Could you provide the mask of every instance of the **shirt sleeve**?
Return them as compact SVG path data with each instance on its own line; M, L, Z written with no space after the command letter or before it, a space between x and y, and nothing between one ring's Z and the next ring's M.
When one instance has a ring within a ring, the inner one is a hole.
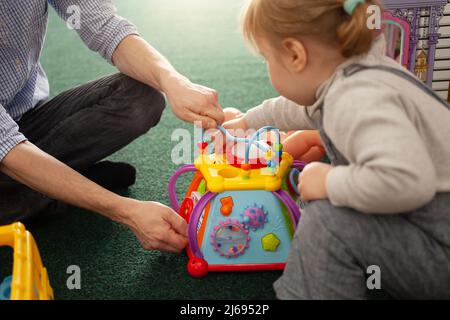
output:
M327 177L326 186L331 203L336 206L352 208L365 213L390 214L407 212L424 206L434 197L437 187L437 179L434 165L424 142L405 110L407 101L391 88L379 87L372 82L360 78L341 87L329 98L324 110L324 130L340 153L351 163L346 166L337 166L332 169Z
M299 105L292 101L291 101L284 97L279 97L264 101L262 104L249 110L244 117L250 127L256 129L270 125L274 126L283 131L296 130L301 130L314 129L314 125L306 107Z
M61 18L69 22L76 22L72 20L77 18L79 12L79 25L73 23L77 32L82 40L88 48L98 53L110 63L113 64L112 60L112 56L115 50L122 40L129 35L134 34L138 34L137 29L134 25L125 19L117 15L117 11L111 0L48 0L49 4L53 7Z
M24 135L19 132L19 128L16 122L10 116L2 105L0 105L0 162L2 162L5 157L15 146L24 141L27 140Z

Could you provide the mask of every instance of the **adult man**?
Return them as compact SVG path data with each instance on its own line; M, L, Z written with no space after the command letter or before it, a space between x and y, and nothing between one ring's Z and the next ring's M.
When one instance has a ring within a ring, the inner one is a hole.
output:
M224 118L215 91L192 83L174 69L166 59L137 34L136 27L116 14L111 0L5 0L0 2L0 172L0 207L0 224L26 219L53 210L63 202L93 211L126 225L133 231L144 248L178 252L186 245L186 224L177 214L167 207L155 202L143 202L119 196L98 185L103 185L108 188L125 187L134 183L135 169L126 164L99 161L126 145L158 123L165 104L164 98L160 91L165 93L176 115L186 121L201 121L205 127L213 127ZM48 101L49 90L46 76L38 61L46 30L48 15L48 4L52 6L63 19L68 20L71 8L77 8L81 14L77 33L89 48L100 53L105 59L116 66L121 73L97 80L63 93Z

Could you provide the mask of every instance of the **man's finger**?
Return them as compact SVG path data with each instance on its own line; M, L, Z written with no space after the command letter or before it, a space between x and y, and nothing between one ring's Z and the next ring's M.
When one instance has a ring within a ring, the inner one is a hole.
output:
M191 111L187 111L184 116L183 119L189 122L193 123L200 122L203 129L210 129L218 127L217 126L217 124L215 120L206 116L201 115L195 113Z
M204 93L205 98L211 103L213 104L217 104L219 99L219 93L215 90L210 88L204 87L202 87L206 89L206 91Z
M193 113L199 116L205 116L213 120L217 123L223 123L225 118L222 108L218 105L218 102L214 103L209 102L206 98L204 102L205 103L192 106L190 106L188 110Z
M221 124L224 122L225 116L222 109L219 105L212 105L208 107L201 110L201 114L206 116L216 121L216 123Z
M180 235L186 237L187 237L188 233L187 232L187 224L185 220L179 215L172 211L168 211L170 212L164 216L164 220L169 224L172 229Z
M178 234L172 230L166 235L165 239L161 244L168 248L170 248L173 250L170 252L179 252L185 248L188 242L187 238Z
M168 244L169 243L162 242L160 243L159 243L156 249L157 250L158 250L171 253L177 253L181 252L184 248L184 247L179 248Z
M216 101L218 101L219 95L219 94L216 90L212 89L211 88L212 92L212 93Z

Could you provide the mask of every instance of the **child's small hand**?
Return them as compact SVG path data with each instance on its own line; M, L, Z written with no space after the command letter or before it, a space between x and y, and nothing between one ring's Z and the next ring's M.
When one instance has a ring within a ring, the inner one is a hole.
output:
M245 119L244 115L243 115L231 120L224 123L223 126L225 129L229 130L232 135L234 133L232 132L238 130L242 131L246 131L250 128L249 127L246 120Z
M307 201L311 201L324 199L328 198L326 187L326 179L329 172L333 167L330 165L318 162L313 162L305 167L302 172L299 178L299 182L298 189L301 195L302 200Z
M246 132L248 129L248 125L244 118L245 114L234 108L224 108L225 121L222 126L229 131L231 135L239 137L245 137ZM215 149L215 153L219 155L225 152L226 139L224 135L218 130L213 136L214 143Z

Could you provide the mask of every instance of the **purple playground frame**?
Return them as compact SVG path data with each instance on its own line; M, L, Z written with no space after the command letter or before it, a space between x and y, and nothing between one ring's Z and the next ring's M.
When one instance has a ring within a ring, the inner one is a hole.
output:
M302 161L296 160L294 160L292 166L293 168L302 169L307 165L307 163Z
M188 165L183 166L177 170L175 172L171 177L169 180L168 188L169 198L170 204L173 210L177 212L179 211L180 207L176 193L176 182L179 177L183 174L189 172L193 172L197 171L196 167L192 164Z
M199 201L194 208L191 214L188 226L188 239L190 248L194 256L198 258L205 259L199 247L197 236L197 227L203 211L208 203L212 200L219 194L216 193L208 192L201 197Z

